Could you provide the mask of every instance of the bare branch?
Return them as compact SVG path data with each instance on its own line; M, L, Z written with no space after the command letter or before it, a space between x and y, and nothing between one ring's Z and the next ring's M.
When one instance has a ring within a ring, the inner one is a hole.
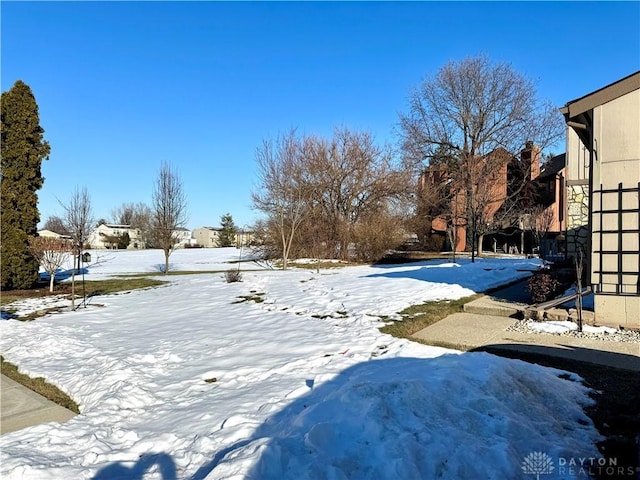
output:
M457 196L465 203L467 225L471 228L473 246L478 236L483 234L497 209L513 192L502 191L507 166L515 154L530 141L542 149L560 138L565 130L561 115L547 103L538 100L533 83L504 63L492 64L488 58L481 56L447 64L432 78L427 78L410 96L408 113L399 115L404 163L414 170L436 164L438 156L445 152L450 159L447 163L447 174L458 190Z
M53 294L55 276L58 270L69 260L72 246L69 240L53 237L31 237L29 240L29 251L34 258L38 261L40 265L50 277L50 284L49 291Z

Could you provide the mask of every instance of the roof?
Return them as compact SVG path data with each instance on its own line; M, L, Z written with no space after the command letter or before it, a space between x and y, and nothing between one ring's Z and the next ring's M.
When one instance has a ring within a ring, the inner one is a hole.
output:
M212 231L220 231L223 229L219 227L202 226L204 227L201 227L194 230L200 230L204 229Z
M566 165L566 155L565 153L555 156L550 159L544 164L540 174L537 178L541 179L549 177L554 176L563 169Z
M53 231L46 229L41 229L43 230L38 230L37 232L39 236L59 237L60 237L64 236L63 235Z
M640 88L640 70L630 75L583 96L574 100L568 102L560 110L567 120L571 119L596 107L609 102Z
M120 225L116 223L101 223L97 228L104 226L108 228L131 228L131 225Z

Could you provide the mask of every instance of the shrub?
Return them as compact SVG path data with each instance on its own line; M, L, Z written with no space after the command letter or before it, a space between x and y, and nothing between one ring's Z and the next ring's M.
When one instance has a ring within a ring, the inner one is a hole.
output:
M231 269L226 271L225 275L227 283L231 283L238 282L242 281L242 275L240 271L236 269Z
M356 260L364 262L374 262L379 260L384 257L387 252L400 246L403 242L403 238L398 219L389 215L380 214L378 216L364 219L353 228L354 251Z
M561 291L562 284L553 273L544 272L535 274L530 278L527 285L527 289L531 296L532 301L535 303L541 303L552 299Z
M440 252L444 251L446 246L447 240L446 235L438 233L430 233L424 237L423 242L423 247L425 251L434 252Z

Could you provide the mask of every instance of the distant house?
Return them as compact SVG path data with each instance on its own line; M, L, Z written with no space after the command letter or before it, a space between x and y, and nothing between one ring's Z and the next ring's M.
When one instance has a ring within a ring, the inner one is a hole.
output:
M541 241L540 249L543 258L551 258L564 255L566 250L565 243L565 236L567 225L565 184L566 186L566 153L550 158L543 166L538 176L535 180L538 189L537 202L540 209L539 220L548 223L543 227L547 230L545 236Z
M532 229L540 223L533 213L538 217L550 217L544 241L546 250L556 254L561 248L557 240L562 233L565 220L563 198L564 155L552 158L541 169L539 148L529 142L517 157L500 148L486 156L477 158L479 166L488 161L496 167L478 181L473 192L482 199L484 208L480 216L485 224L481 230L490 231L481 240L480 249L489 251L530 253L533 249ZM444 247L459 252L465 251L468 243L469 228L466 211L466 186L458 184L450 177L445 166L427 167L422 175L420 185L424 190L436 186L447 200L435 209L431 222L432 233L449 237ZM446 214L438 214L438 208Z
M72 238L68 235L65 235L49 230L44 229L37 232L38 236L42 237L53 238L68 239Z
M141 249L145 247L138 229L133 228L129 225L107 224L101 224L89 234L87 242L92 249Z
M253 231L244 230L236 232L235 237L235 246L238 248L242 246L244 247L252 244L255 236Z
M200 246L207 248L215 248L220 247L220 237L223 230L221 227L205 227L207 226L193 230L193 235L195 243ZM253 241L254 233L250 231L246 231L237 231L234 236L235 237L234 244L238 249L241 246L248 246Z
M196 244L203 247L208 248L214 248L220 246L219 239L222 228L210 227L205 227L198 228L193 230L193 236Z
M594 299L595 318L598 324L640 329L640 71L635 73L568 103L559 111L564 115L567 127L567 251L574 256L584 252L589 281L595 294Z
M177 241L175 248L184 248L189 245L189 246L193 244L193 240L192 233L189 229L183 227L179 227L173 231L174 237Z
M466 205L467 186L459 179L453 178L445 165L429 166L422 174L420 181L420 189L426 190L435 187L446 200L435 207L431 221L433 233L444 235L448 234L446 248L458 252L465 251L471 226L467 224ZM477 173L486 168L488 162L495 166L489 176L476 182L473 187L475 194L483 199L484 208L480 215L487 221L491 221L503 203L507 192L507 168L512 155L502 147L483 157L479 156L477 160Z

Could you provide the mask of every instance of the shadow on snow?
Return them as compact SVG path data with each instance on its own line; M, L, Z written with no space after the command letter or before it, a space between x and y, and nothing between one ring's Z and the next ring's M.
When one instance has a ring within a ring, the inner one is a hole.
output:
M429 260L418 263L374 266L386 270L395 269L387 272L368 275L366 277L405 278L414 279L429 282L456 285L472 290L477 293L486 291L496 287L514 282L529 274L536 269L533 265L527 268L524 264L522 270L513 270L513 259L476 259L475 264L465 257L454 262L447 260ZM494 272L489 278L483 279L483 274L479 271ZM504 271L504 277L499 276ZM522 259L523 264L527 260Z
M513 478L521 476L521 460L533 450L576 455L580 453L593 455L593 441L587 433L593 425L580 409L576 414L576 398L583 398L582 386L561 389L558 381L576 383L576 377L520 361L501 358L485 352L471 352L428 358L380 358L360 363L319 384L312 377L305 382L312 390L294 400L269 418L250 436L214 453L212 459L185 480L203 480L218 468L226 470L225 464L243 458L253 464L247 479L280 479L304 477L309 478L383 478L393 470L396 478L432 478L436 473L454 478L456 474L455 466L461 463L474 474ZM150 453L139 458L135 465L115 463L102 468L92 480L141 480L153 468L162 480L178 480L176 464L168 453ZM571 402L558 391L571 391L576 396ZM530 418L536 419L536 429L532 432ZM222 477L234 473L217 471ZM528 402L534 395L538 402ZM472 462L480 458L485 462Z

